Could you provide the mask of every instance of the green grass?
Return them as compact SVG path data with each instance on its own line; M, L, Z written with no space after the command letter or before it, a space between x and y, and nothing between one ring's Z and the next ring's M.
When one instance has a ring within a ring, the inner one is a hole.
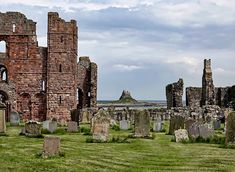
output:
M45 159L35 156L42 151L43 139L41 138L30 138L18 135L21 129L20 127L7 127L7 137L0 137L0 172L15 171L28 171L26 172L35 171L93 171L119 171L123 172L156 171L235 171L235 149L228 149L220 148L220 145L204 143L192 143L184 144L171 142L172 136L161 133L155 133L155 140L149 139L130 139L128 143L86 143L87 136L82 133L56 134L49 134L52 135L56 135L61 138L61 150L65 156L63 157L56 157ZM120 131L110 130L111 137L127 137L131 131ZM83 126L88 127L89 125Z

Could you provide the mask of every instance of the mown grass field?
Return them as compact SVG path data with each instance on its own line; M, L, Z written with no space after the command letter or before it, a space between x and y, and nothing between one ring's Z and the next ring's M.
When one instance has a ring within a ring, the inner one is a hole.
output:
M47 172L52 171L105 171L109 172L112 171L130 172L147 171L228 171L235 171L235 149L229 149L219 148L219 145L202 143L194 143L186 144L171 142L172 136L161 133L156 134L155 140L147 139L129 139L130 143L86 143L86 136L81 133L65 134L57 134L61 139L61 151L65 153L65 157L56 157L45 159L37 157L37 154L42 151L43 139L41 138L30 138L23 136L19 136L20 127L8 127L7 132L8 136L0 136L0 172L15 171L25 172L36 171L43 171ZM117 131L111 130L111 136L125 136L129 135L130 131Z

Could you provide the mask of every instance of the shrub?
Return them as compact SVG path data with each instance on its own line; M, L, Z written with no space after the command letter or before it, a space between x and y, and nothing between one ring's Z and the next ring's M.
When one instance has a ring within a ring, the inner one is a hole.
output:
M80 127L80 132L84 134L82 135L91 135L91 129L89 128L84 127Z
M58 128L53 132L56 134L66 134L67 133L65 129L66 128Z
M120 131L120 129L119 125L114 125L113 124L112 129L116 131Z

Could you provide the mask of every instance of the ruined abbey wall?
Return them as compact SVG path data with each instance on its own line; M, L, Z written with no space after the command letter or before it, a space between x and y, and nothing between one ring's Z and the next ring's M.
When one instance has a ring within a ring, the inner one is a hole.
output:
M0 95L4 100L7 105L8 114L7 119L11 111L16 111L20 113L23 119L27 120L31 119L39 121L47 119L55 118L59 121L64 122L70 120L70 110L76 108L78 103L78 87L82 87L82 91L89 92L89 96L83 96L83 102L87 102L86 107L96 106L97 78L97 67L95 63L90 62L89 67L82 70L77 70L80 63L77 63L78 48L77 22L74 20L67 22L60 18L58 14L53 12L48 13L48 34L47 47L39 47L36 34L36 23L26 18L26 16L18 12L9 12L5 13L0 13L0 41L5 41L6 45L6 52L0 54L0 73L1 77L0 84ZM7 75L4 80L3 73ZM85 79L81 76L86 76ZM85 107L85 103L82 107L81 108Z

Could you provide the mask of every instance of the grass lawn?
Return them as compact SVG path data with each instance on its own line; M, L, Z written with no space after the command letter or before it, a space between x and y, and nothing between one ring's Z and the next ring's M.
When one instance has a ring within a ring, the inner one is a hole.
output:
M7 127L7 134L10 136L0 136L0 171L6 172L9 171L18 171L23 172L34 171L93 171L122 171L120 172L156 171L235 171L235 149L229 149L219 148L219 145L202 143L183 144L171 142L172 136L161 133L156 134L156 138L154 140L148 139L130 139L130 143L86 143L85 141L88 136L83 135L80 133L58 135L61 139L61 151L65 153L65 157L56 157L45 159L36 157L36 154L42 151L43 139L41 138L28 138L24 136L19 136L20 127ZM111 136L127 136L131 131L115 131L111 130Z

